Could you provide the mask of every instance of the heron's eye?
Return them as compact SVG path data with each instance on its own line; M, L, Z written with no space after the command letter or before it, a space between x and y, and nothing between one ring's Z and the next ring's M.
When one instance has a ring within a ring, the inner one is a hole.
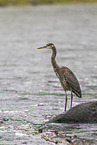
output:
M51 43L50 47L54 47L53 43L52 45Z

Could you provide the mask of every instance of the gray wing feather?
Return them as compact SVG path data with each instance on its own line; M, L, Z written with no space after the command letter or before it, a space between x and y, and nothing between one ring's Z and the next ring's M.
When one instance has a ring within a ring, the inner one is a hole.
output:
M69 68L65 67L61 67L62 72L64 76L64 78L69 88L69 90L73 90L71 91L73 92L79 97L81 97L81 91L79 83L75 75L74 74Z

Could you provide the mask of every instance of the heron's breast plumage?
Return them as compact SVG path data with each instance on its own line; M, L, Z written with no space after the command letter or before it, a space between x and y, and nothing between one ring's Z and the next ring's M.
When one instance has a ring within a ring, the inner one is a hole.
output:
M66 78L65 80L64 74L61 69L61 68L57 69L54 69L55 73L59 80L63 89L66 91L66 90L70 90L68 84L66 82Z

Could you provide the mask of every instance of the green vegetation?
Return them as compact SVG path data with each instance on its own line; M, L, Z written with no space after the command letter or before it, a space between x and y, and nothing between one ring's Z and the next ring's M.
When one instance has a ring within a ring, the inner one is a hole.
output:
M22 5L28 5L43 4L65 4L72 3L70 4L75 3L92 3L97 2L97 0L0 0L0 6L15 5L13 6Z
M77 3L75 4L80 3L94 3L95 2L96 4L97 0L38 0L39 4L67 4L72 3L70 4Z
M16 6L17 5L29 5L30 4L30 0L0 0L0 4L1 6L12 5Z

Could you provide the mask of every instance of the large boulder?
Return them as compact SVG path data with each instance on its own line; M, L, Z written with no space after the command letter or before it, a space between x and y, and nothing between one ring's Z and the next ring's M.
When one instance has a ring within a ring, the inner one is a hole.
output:
M66 112L63 113L51 119L50 119L48 123L97 123L97 101L93 102L91 102L79 104L80 105L75 106Z

